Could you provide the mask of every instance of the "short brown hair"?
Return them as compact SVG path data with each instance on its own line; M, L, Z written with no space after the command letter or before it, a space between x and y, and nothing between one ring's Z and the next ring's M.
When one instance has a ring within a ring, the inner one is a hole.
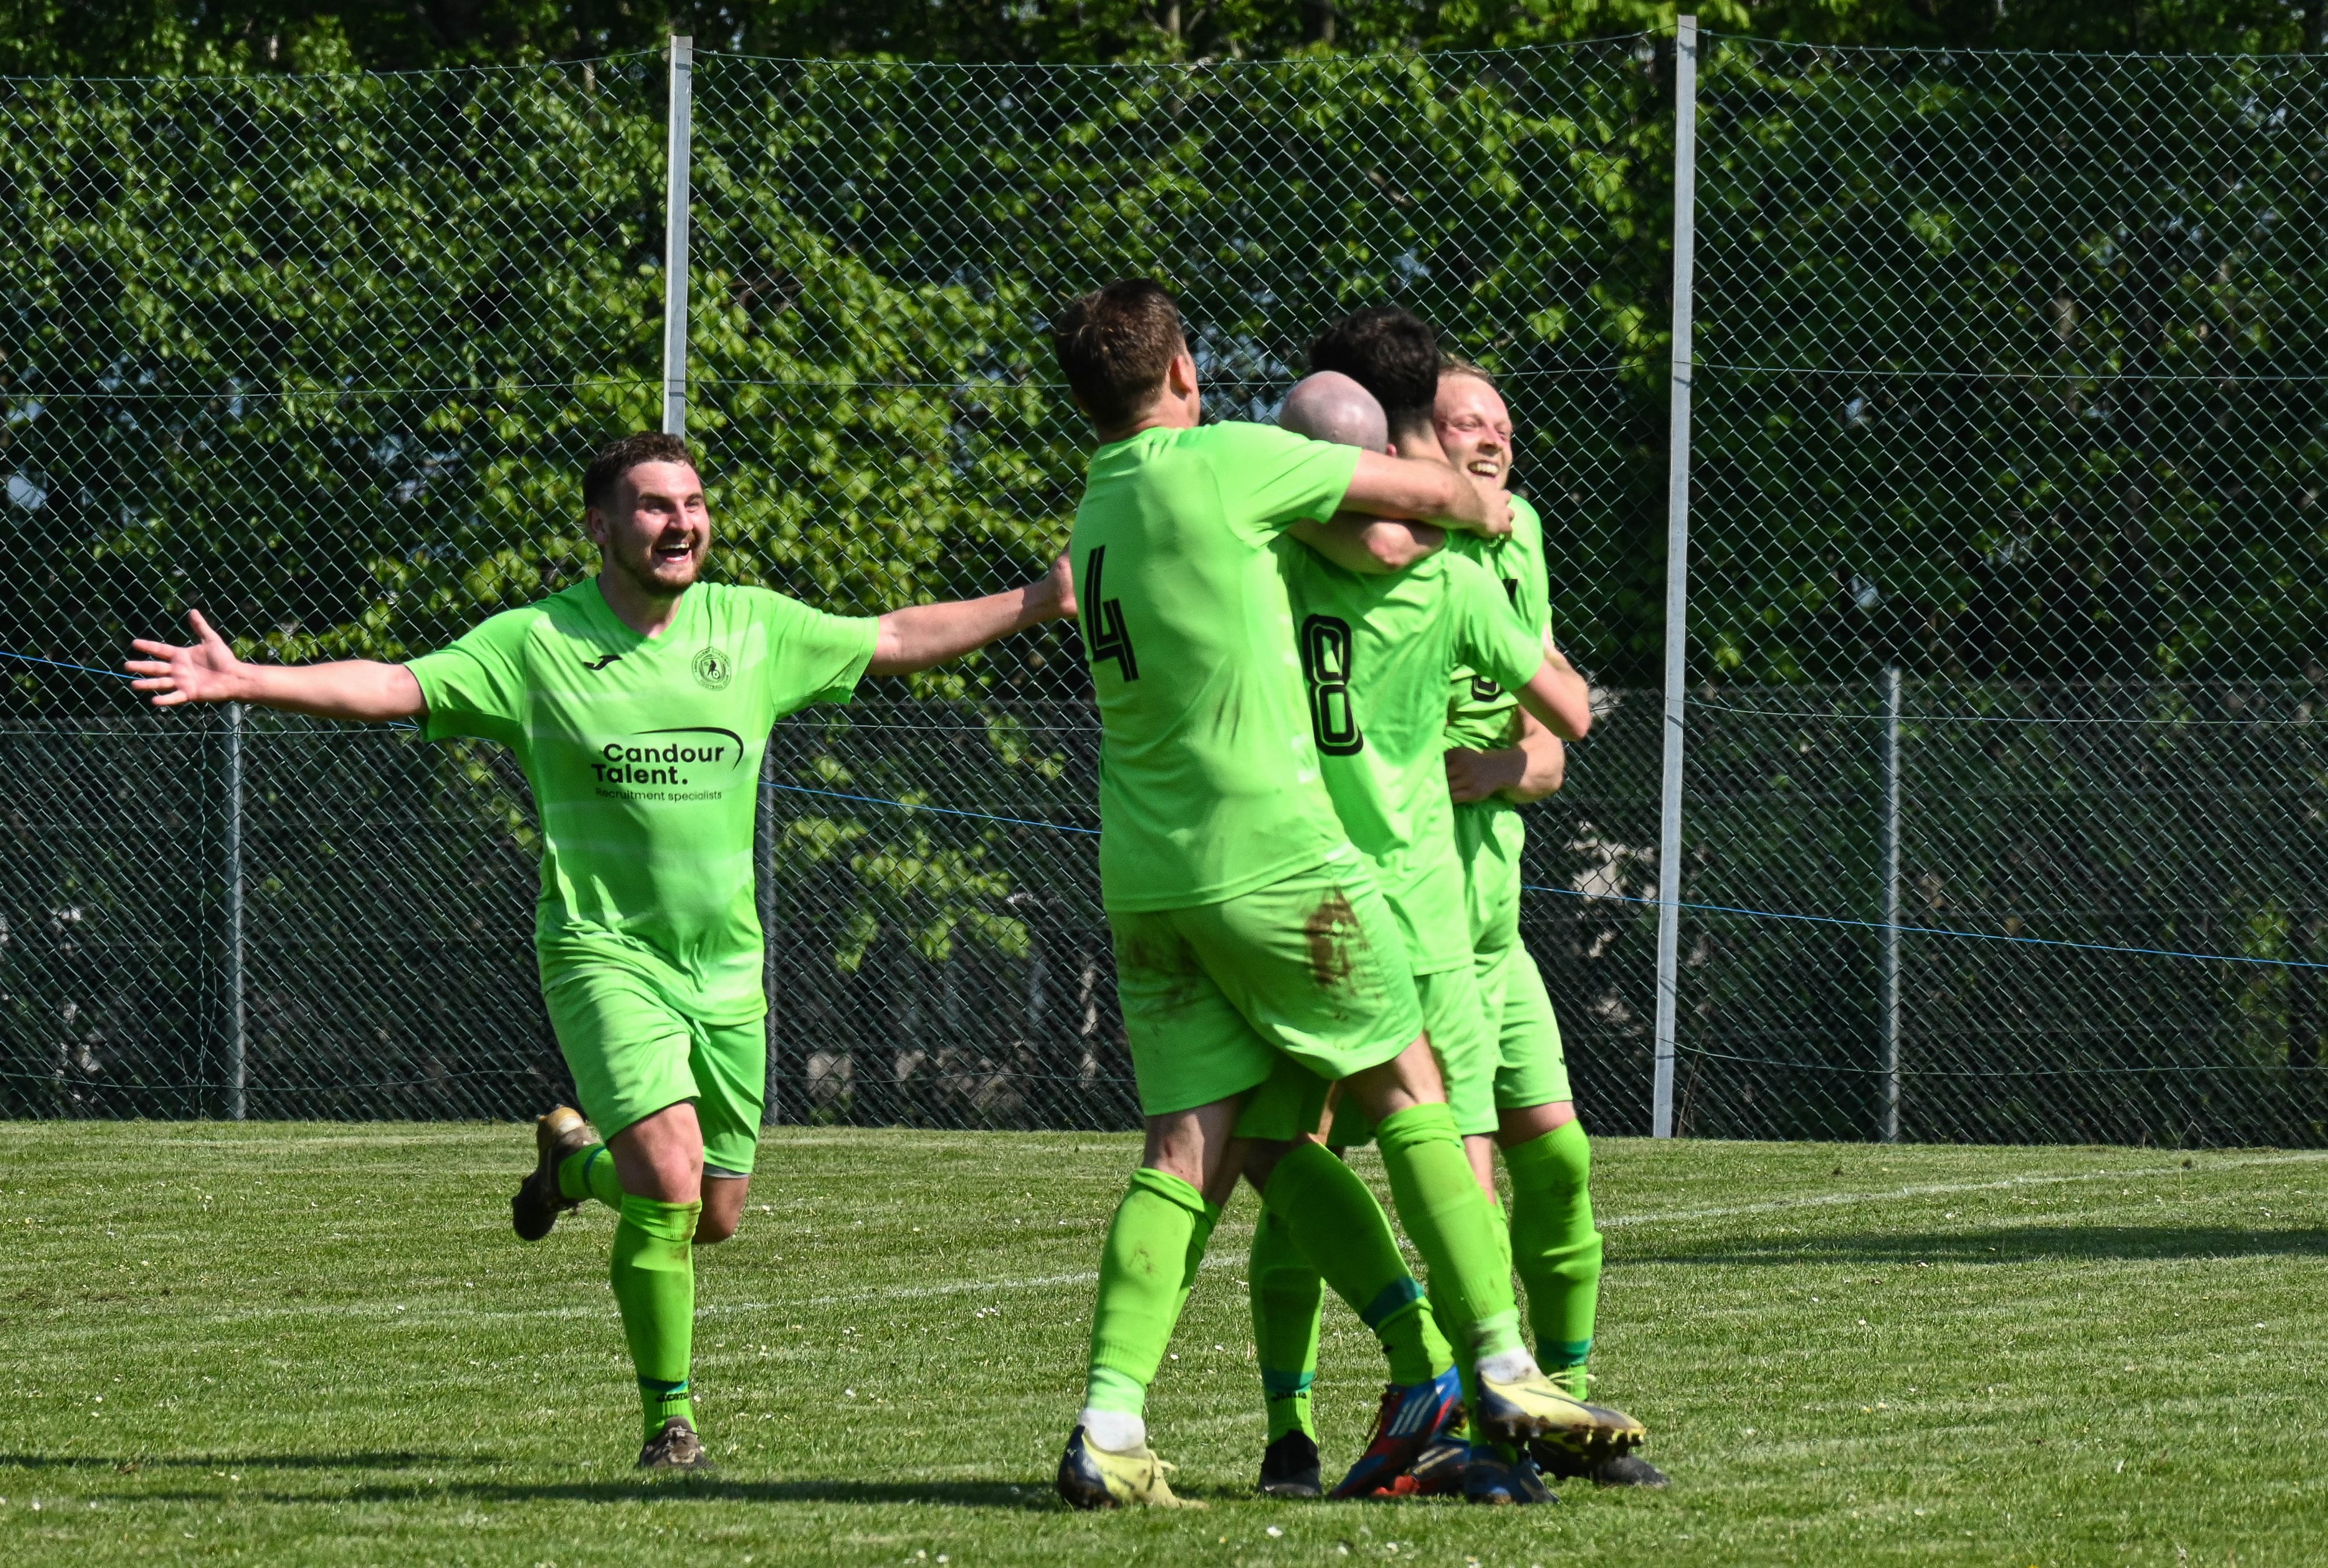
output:
M1155 399L1173 358L1186 347L1181 315L1172 294L1149 279L1122 279L1077 297L1060 315L1052 327L1056 357L1073 393L1101 429L1122 427L1141 415Z
M1461 356L1450 353L1443 355L1440 362L1439 373L1441 380L1450 377L1467 377L1480 381L1491 390L1500 392L1500 389L1494 375L1474 362Z
M678 462L702 472L683 437L659 432L642 432L616 438L600 446L585 473L583 485L586 509L604 510L610 504L616 483L634 467L651 462Z

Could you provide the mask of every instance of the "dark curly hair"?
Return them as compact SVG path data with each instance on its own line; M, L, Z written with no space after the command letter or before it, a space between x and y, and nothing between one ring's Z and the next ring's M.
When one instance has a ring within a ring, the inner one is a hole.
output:
M1377 306L1352 313L1329 324L1310 345L1310 371L1337 371L1357 380L1380 402L1393 434L1430 422L1440 373L1440 353L1435 329L1412 312L1398 306Z
M585 508L605 511L611 502L616 483L634 467L651 462L678 462L703 472L683 437L658 432L643 432L618 437L601 446L586 470L583 482Z

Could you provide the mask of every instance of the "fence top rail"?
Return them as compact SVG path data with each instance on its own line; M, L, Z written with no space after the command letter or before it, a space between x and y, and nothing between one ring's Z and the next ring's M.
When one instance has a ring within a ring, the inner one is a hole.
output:
M821 58L757 54L697 47L697 61L730 61L869 70L1112 74L1172 73L1192 74L1297 66L1307 69L1357 70L1425 61L1576 54L1613 45L1630 45L1673 33L1671 26L1581 39L1466 50L1401 50L1347 56L1276 56L1187 61L922 61L866 57Z
M1967 59L2123 62L2130 63L2243 61L2251 63L2283 62L2292 67L2318 68L2319 56L2289 52L2118 52L2006 49L1962 46L1890 44L1847 44L1782 40L1752 33L1729 33L1701 28L1697 33L1702 42L1747 44L1808 55L1872 58L1910 56L1946 60ZM1666 35L1671 28L1652 29L1650 35Z

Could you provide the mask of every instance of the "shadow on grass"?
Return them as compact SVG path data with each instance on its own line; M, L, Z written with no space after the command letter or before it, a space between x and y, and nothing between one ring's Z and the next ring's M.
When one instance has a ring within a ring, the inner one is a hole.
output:
M796 1502L875 1505L915 1504L1023 1512L1056 1510L1064 1507L1047 1486L980 1481L880 1482L816 1479L765 1481L671 1476L601 1481L537 1484L501 1483L455 1483L428 1489L479 1501L508 1502L538 1501L621 1502L659 1498L761 1502ZM370 1488L351 1491L349 1500L365 1500ZM399 1495L399 1488L380 1488L386 1497Z
M1873 1232L1846 1235L1818 1235L1741 1245L1733 1243L1640 1244L1629 1238L1619 1255L1623 1263L1792 1266L1807 1261L1906 1265L1920 1262L1994 1264L2069 1258L2120 1261L2328 1256L2328 1230L2290 1227L2264 1230L2190 1226L2031 1225L1939 1232Z
M331 1453L173 1455L70 1456L0 1453L0 1469L109 1470L124 1473L171 1469L269 1470L392 1469L423 1466L448 1466L497 1462L493 1456L398 1451Z
M668 1476L532 1484L433 1479L320 1487L312 1491L174 1488L76 1493L93 1501L122 1505L168 1503L212 1505L230 1494L237 1504L334 1507L361 1503L407 1503L429 1500L463 1503L568 1502L605 1504L671 1501L933 1506L1018 1512L1058 1512L1065 1507L1047 1487L996 1482L870 1482L818 1479L762 1481ZM336 1462L318 1460L316 1469ZM112 1462L90 1460L92 1468Z

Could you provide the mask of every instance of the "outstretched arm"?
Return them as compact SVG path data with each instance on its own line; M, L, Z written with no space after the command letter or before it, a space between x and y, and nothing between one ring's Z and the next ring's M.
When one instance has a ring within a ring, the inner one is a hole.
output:
M1493 537L1510 534L1512 528L1509 498L1501 489L1482 484L1444 464L1421 459L1393 457L1363 450L1341 504L1344 509L1378 517L1438 524Z
M1328 560L1356 573L1383 575L1404 569L1444 547L1445 531L1431 525L1385 520L1353 513L1341 513L1324 524L1305 520L1288 530L1293 537Z
M148 693L155 707L169 707L192 702L239 701L333 719L374 721L417 718L427 712L418 681L402 665L370 661L343 661L296 667L257 664L239 661L197 610L187 615L197 641L187 647L138 638L132 648L146 657L125 661L125 669L134 676L133 689Z
M1073 581L1066 557L1063 553L1043 577L1015 590L975 599L913 606L883 614L878 620L876 651L866 672L876 677L914 673L988 644L1008 634L1075 614Z
M1558 792L1564 781L1564 744L1523 709L1521 738L1516 746L1488 750L1454 748L1444 755L1451 799L1466 804L1497 794L1517 804L1527 804Z

